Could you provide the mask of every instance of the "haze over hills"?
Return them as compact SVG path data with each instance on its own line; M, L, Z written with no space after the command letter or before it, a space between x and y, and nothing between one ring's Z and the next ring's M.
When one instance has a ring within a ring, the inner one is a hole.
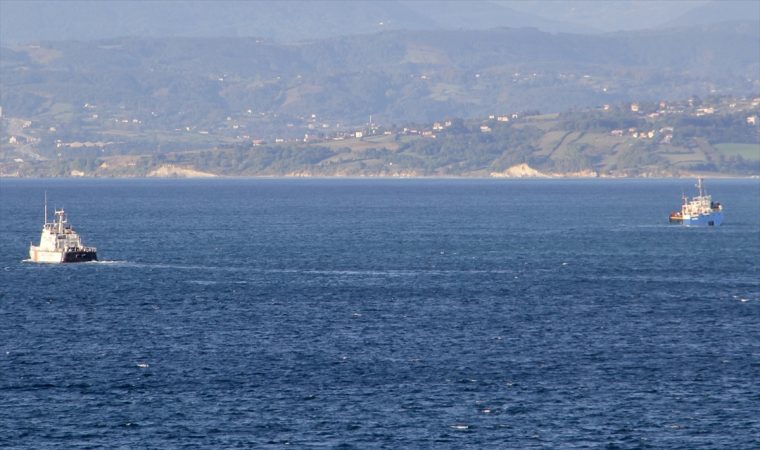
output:
M485 30L500 27L532 27L549 32L588 33L600 32L599 28L588 24L579 24L566 20L557 20L518 10L510 7L510 3L502 3L490 1L481 1L463 2L434 0L412 1L404 0L399 2L403 6L432 21L437 29L454 29ZM408 29L426 29L417 27Z
M47 114L59 104L81 108L86 103L98 105L102 117L126 115L161 122L166 129L190 121L195 125L241 111L268 112L295 117L316 114L327 120L362 124L370 114L385 121L433 120L449 115L468 117L532 109L553 112L622 101L675 99L711 93L741 95L757 91L760 84L760 22L740 22L688 28L625 32L603 35L550 34L533 29L498 29L487 31L387 31L376 34L331 38L295 44L282 44L251 38L122 38L93 41L42 41L39 46L2 48L2 102L5 115L24 117Z
M393 1L345 2L5 2L0 3L3 38L32 44L0 46L0 102L4 120L2 161L33 153L35 145L54 158L58 143L116 140L119 155L207 149L218 144L238 146L255 140L300 139L361 128L368 123L397 129L392 124L431 123L453 117L477 121L490 116L565 113L625 102L659 102L730 98L737 102L756 98L760 92L760 20L724 20L752 14L752 8L725 1L719 14L714 2L632 2L593 3L577 1L553 3L520 2L520 12L497 2ZM624 24L647 29L601 33L592 23L605 30L623 27L614 15L628 18ZM754 138L736 141L721 136L715 145L754 144ZM698 22L709 15L720 22L685 26L684 21ZM751 116L730 118L735 128ZM439 163L426 162L428 170L443 170ZM517 144L508 136L496 146ZM26 122L37 127L23 135ZM478 132L475 122L469 124L470 134ZM296 147L288 154L301 161ZM558 6L552 15L547 12L550 4Z
M484 30L499 27L533 27L550 32L589 33L650 28L667 23L680 26L695 23L713 23L729 20L750 20L757 17L758 2L738 1L707 2L700 0L636 2L624 1L601 2L597 1L409 1L387 0L357 1L195 1L107 1L77 0L73 1L3 0L0 4L0 44L7 45L27 44L39 40L86 40L128 36L141 37L257 37L289 42L401 29L413 30L458 29Z
M39 40L84 40L126 36L155 37L181 36L194 37L256 37L273 39L280 42L287 42L398 29L420 30L443 29L485 29L501 26L517 27L530 26L550 31L579 32L590 31L589 27L542 18L487 1L452 2L446 1L421 1L403 2L394 0L352 1L257 1L253 2L231 1L176 1L164 2L142 1L69 1L61 2L4 0L0 5L0 40L4 45L21 44Z
M690 10L680 16L668 21L664 22L661 26L667 27L671 26L688 26L700 24L709 24L718 22L742 20L760 20L760 2L756 1L736 0L722 0L718 1L711 1Z
M666 22L673 20L694 9L709 4L709 0L650 1L611 0L602 1L590 0L507 0L494 2L523 12L558 21L575 23L588 26L605 32L624 31L657 27ZM735 14L732 18L723 20L749 20L752 16L740 16ZM708 23L714 23L722 20L714 20Z

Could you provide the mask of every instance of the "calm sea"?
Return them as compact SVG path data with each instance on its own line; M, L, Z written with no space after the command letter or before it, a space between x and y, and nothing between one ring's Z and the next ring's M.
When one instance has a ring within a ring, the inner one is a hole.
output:
M760 449L760 180L706 180L707 189L725 208L725 225L713 229L668 226L667 214L679 208L682 188L693 196L695 180L329 180L242 179L198 180L1 180L0 193L0 448L381 448L394 449L567 448ZM27 262L29 243L39 241L45 189L51 209L62 204L85 244L98 247L101 262L75 265L45 265Z

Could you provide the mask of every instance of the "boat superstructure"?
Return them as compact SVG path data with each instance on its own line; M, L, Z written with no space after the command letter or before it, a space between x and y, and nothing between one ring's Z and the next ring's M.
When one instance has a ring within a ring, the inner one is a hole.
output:
M702 186L703 179L699 178L696 186L699 190L699 196L693 197L690 202L687 196L683 196L683 202L681 212L674 212L670 215L669 220L671 224L680 224L686 226L721 226L723 219L721 203L713 202L711 197Z
M93 247L86 247L82 245L80 236L73 230L68 222L64 217L65 212L62 207L61 210L55 210L56 220L52 222L47 222L47 201L45 207L45 223L41 235L39 246L30 245L30 259L35 262L61 263L76 262L97 261L97 249Z

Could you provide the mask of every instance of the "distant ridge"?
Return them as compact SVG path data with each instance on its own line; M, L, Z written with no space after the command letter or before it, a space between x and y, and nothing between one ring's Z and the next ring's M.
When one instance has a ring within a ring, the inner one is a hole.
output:
M731 0L715 1L700 5L699 1L648 2L616 1L595 2L567 0L561 1L459 1L381 0L349 1L345 0L239 1L222 0L212 1L174 0L170 1L120 0L106 1L84 0L51 1L35 0L1 0L0 5L0 45L21 45L44 40L87 40L123 37L253 37L289 42L371 33L386 30L482 30L500 27L532 27L544 31L583 34L663 27L676 27L739 20L760 20L760 2Z
M591 35L546 33L532 28L500 28L489 30L454 30L392 31L285 44L251 38L119 38L91 41L42 41L33 46L2 47L0 54L3 87L1 97L5 116L25 117L70 111L98 120L126 120L134 127L160 126L170 129L194 126L206 129L233 112L269 116L273 128L303 117L318 117L324 124L363 123L371 116L384 121L436 120L444 116L473 117L530 110L556 113L572 107L588 107L630 100L664 100L715 93L744 95L756 91L760 61L759 22L729 22L704 26L668 28Z
M676 27L716 23L732 21L742 21L753 20L760 21L760 1L748 0L723 0L719 1L712 1L702 6L697 7L687 12L675 19L663 23L660 27Z
M401 1L400 3L415 12L432 20L438 28L455 29L484 30L499 27L532 27L549 32L588 33L597 33L602 31L594 27L566 21L548 19L537 15L519 11L508 6L508 4L488 1L463 1L427 0L425 1Z
M59 2L4 0L0 3L0 44L5 45L20 45L42 40L86 40L123 37L255 37L287 42L378 32L383 30L486 29L502 26L513 27L535 27L544 31L581 33L597 31L588 26L547 19L488 1L355 1L227 1L100 1L80 0Z

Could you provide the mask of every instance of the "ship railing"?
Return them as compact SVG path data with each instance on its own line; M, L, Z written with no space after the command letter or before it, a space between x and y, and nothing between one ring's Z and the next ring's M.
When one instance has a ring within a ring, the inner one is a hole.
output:
M70 247L72 246L68 246L63 249L67 252L96 252L98 248L90 247L86 247L76 246Z

